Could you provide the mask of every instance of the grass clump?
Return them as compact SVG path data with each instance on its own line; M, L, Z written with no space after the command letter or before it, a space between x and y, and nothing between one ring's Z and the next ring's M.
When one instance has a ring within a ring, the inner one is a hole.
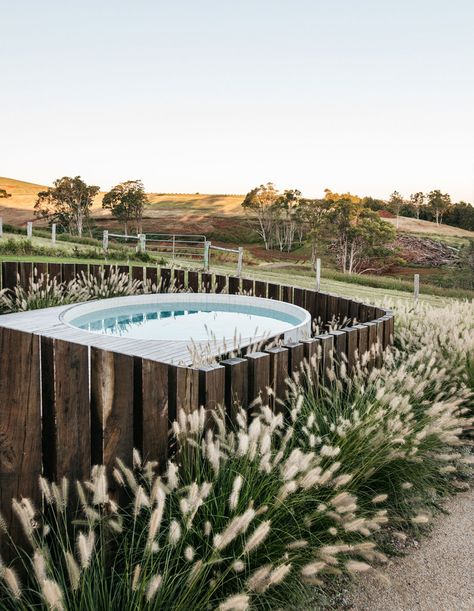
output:
M102 269L98 276L81 273L69 282L58 282L56 277L45 274L38 275L36 269L28 281L28 286L24 289L19 282L14 289L5 289L0 291L0 313L10 313L38 309L88 301L94 299L99 299L139 294L143 289L143 282L138 280L131 280L128 273L122 273L112 267L109 273Z

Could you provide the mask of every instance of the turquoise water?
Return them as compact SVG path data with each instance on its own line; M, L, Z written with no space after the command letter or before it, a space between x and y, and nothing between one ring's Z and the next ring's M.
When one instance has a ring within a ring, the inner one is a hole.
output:
M302 321L297 318L285 313L263 308L233 304L194 303L190 301L183 310L183 304L164 303L160 304L138 304L100 310L71 319L70 324L84 330L97 333L135 339L162 340L189 340L199 341L211 339L232 341L235 337L248 338L273 335L285 332Z

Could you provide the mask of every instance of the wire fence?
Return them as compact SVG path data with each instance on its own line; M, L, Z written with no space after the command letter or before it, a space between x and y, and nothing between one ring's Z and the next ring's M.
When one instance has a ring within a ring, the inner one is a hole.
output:
M103 248L105 255L109 250L110 245L134 246L137 252L149 252L171 261L180 260L202 261L205 270L209 270L211 262L211 253L217 254L221 258L226 255L236 256L237 275L241 275L243 266L243 247L229 248L212 245L205 235L199 234L143 234L133 235L112 233L104 229L103 236Z

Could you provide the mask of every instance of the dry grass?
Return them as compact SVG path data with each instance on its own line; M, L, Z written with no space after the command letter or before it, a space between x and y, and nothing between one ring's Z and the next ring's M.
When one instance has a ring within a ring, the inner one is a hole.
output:
M0 177L0 189L4 189L12 196L5 199L0 199L0 213L5 223L9 223L15 225L20 225L31 220L35 220L33 210L37 195L39 191L47 190L48 186L4 177ZM95 198L94 207L94 213L101 210L102 192Z
M437 225L433 222L406 217L399 217L399 230L404 232L417 233L442 236L474 238L474 232L456 227L445 225ZM396 226L397 222L397 218L384 218L384 220Z
M241 205L245 195L224 195L202 194L157 194L151 193L149 196L150 205L147 210L147 216L158 216L163 213L182 214L200 214L204 215L209 214L227 216L243 215L243 211Z
M241 205L244 195L183 194L163 194L149 193L150 204L147 208L146 216L155 217L170 215L195 214L202 215L213 214L224 215L234 215L242 213ZM13 224L19 224L34 219L33 209L38 191L47 189L47 186L4 177L0 177L0 189L5 189L12 197L0 200L0 212L5 222ZM95 199L93 209L93 216L109 216L110 212L101 210L102 197L104 193L100 192Z

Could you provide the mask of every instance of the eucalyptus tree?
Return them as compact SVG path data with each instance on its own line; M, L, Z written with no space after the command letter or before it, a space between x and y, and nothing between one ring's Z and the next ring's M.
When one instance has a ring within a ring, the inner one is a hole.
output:
M451 199L449 194L445 193L443 194L439 189L430 191L427 197L428 201L428 205L434 216L437 224L442 223L444 214L447 212L451 204Z
M143 214L147 199L143 183L139 180L130 180L121 183L113 187L109 192L104 195L102 205L104 209L110 209L113 216L118 220L123 223L125 234L128 234L129 223L134 222L137 234L142 232L142 226Z
M416 217L418 220L420 217L420 213L422 209L426 204L426 195L422 192L417 192L410 195L410 203L412 207L415 211Z
M275 230L275 225L280 212L278 202L280 194L273 183L269 182L253 189L245 196L242 206L246 212L254 216L257 220L257 230L264 243L266 250L273 249Z
M396 215L396 226L398 230L399 224L399 218L401 209L405 205L405 201L403 197L399 192L395 190L390 196L388 203L391 209Z
M89 217L94 198L98 194L99 190L98 186L87 185L80 176L72 177L65 176L53 182L53 186L45 191L39 192L37 198L34 208L34 212L37 217L47 218L51 221L57 222L68 229L71 234L77 233L80 238L83 234L84 226Z

